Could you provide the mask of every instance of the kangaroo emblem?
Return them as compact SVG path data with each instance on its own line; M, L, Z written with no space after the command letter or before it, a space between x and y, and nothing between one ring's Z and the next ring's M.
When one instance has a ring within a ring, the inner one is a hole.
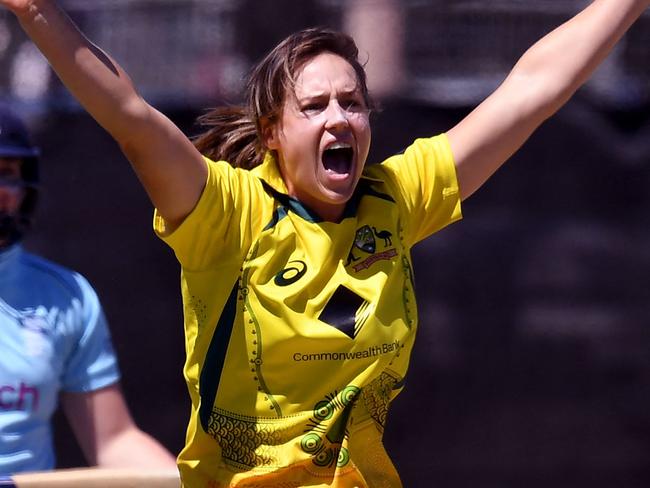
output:
M366 253L374 255L377 250L377 243L376 238L383 241L384 248L387 248L392 245L392 233L387 230L377 230L377 227L366 225L357 230L352 248L350 249L346 263L346 266L361 259L360 257L354 255L355 248L360 250Z

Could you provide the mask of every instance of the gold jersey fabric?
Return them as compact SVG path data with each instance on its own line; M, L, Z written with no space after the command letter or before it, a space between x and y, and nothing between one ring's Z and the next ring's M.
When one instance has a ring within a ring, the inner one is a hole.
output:
M445 135L416 140L404 153L367 167L340 223L325 222L288 195L272 155L260 166L250 171L233 168L225 162L208 161L209 175L204 192L195 209L175 232L167 233L161 216L154 216L154 229L174 250L182 268L181 284L184 308L187 359L184 372L193 406L185 446L178 459L185 487L400 487L399 477L383 446L382 436L389 404L402 388L415 335L417 319L410 251L413 244L461 217L459 195L452 155Z

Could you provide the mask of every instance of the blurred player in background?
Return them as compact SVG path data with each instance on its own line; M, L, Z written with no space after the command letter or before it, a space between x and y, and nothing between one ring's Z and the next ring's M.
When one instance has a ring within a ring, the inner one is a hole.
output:
M59 401L88 463L104 467L168 468L175 466L175 458L154 439L137 428L130 414L119 386L120 374L106 321L97 295L86 279L77 273L29 253L21 245L30 224L38 195L39 173L39 151L32 143L24 123L6 107L0 105L0 475L7 475L20 472L50 470L56 467L51 421Z

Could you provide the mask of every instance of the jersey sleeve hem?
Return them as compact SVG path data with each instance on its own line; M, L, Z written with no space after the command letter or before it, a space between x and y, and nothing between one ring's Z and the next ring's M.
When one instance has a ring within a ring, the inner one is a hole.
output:
M172 247L175 236L182 233L184 228L191 226L193 222L198 219L197 215L202 215L204 207L207 207L209 198L208 199L206 189L211 179L212 168L211 161L205 157L208 169L208 172L202 193L196 205L183 221L174 230L169 230L166 221L163 216L159 213L158 208L154 209L153 224L153 228L156 235Z
M82 385L73 385L62 387L61 390L62 392L73 393L84 393L93 392L113 385L119 382L121 378L119 374L114 374L108 375L108 374L103 377L94 379L90 383Z

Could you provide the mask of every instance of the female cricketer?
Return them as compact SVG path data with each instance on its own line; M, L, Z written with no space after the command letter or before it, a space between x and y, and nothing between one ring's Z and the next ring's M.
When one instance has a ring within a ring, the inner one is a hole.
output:
M155 207L154 231L172 247L181 266L187 357L184 371L192 403L186 446L178 457L182 481L188 487L399 487L402 483L383 446L382 435L390 403L403 386L417 325L410 247L461 217L461 201L471 195L526 141L533 131L572 96L649 4L650 0L595 0L574 17L538 41L521 58L497 90L448 132L412 142L404 152L377 164L366 164L371 138L369 114L372 104L354 41L345 34L314 28L296 33L275 47L251 72L243 107L215 110L202 118L207 131L193 143L170 120L142 99L121 67L80 33L53 0L0 0L0 4L10 9L79 102L119 143Z

